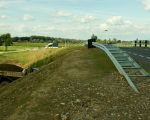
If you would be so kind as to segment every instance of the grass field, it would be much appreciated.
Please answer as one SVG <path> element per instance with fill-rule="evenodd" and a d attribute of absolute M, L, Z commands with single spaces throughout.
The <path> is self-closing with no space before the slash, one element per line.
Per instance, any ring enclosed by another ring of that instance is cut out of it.
<path fill-rule="evenodd" d="M 25 43 L 13 43 L 13 45 L 12 46 L 8 46 L 8 52 L 11 51 L 25 50 L 28 49 L 39 48 L 43 47 L 48 43 L 33 43 L 27 42 Z M 4 46 L 0 46 L 0 52 L 5 52 L 5 47 Z"/>
<path fill-rule="evenodd" d="M 38 43 L 24 42 L 23 43 L 21 42 L 17 43 L 19 42 L 14 42 L 12 46 L 8 46 L 8 52 L 13 51 L 24 50 L 36 48 L 41 48 L 45 47 L 48 43 Z M 61 48 L 62 47 L 67 47 L 76 46 L 80 46 L 84 43 L 75 43 L 77 44 L 69 43 L 59 43 L 59 47 Z M 4 46 L 0 46 L 0 52 L 5 52 L 5 47 Z"/>
<path fill-rule="evenodd" d="M 140 94 L 136 94 L 129 86 L 125 80 L 118 74 L 115 68 L 109 59 L 104 53 L 104 52 L 97 49 L 88 49 L 83 47 L 77 49 L 70 53 L 57 59 L 52 63 L 45 66 L 37 72 L 30 74 L 25 77 L 20 79 L 13 82 L 9 85 L 0 88 L 0 112 L 1 110 L 0 119 L 3 120 L 80 120 L 120 120 L 139 120 L 137 119 L 149 120 L 150 92 L 150 86 L 145 82 L 140 81 Z"/>
<path fill-rule="evenodd" d="M 62 48 L 56 49 L 46 49 L 42 48 L 44 49 L 30 50 L 32 51 L 26 51 L 14 53 L 10 53 L 0 54 L 0 63 L 6 63 L 15 64 L 22 67 L 26 67 L 31 64 L 35 62 L 40 59 L 42 59 L 48 56 L 60 51 L 61 49 L 62 51 Z"/>
<path fill-rule="evenodd" d="M 7 63 L 14 64 L 20 66 L 24 68 L 29 66 L 38 61 L 40 61 L 36 64 L 44 64 L 42 59 L 46 58 L 47 60 L 48 56 L 59 56 L 60 53 L 61 55 L 64 51 L 68 52 L 71 48 L 80 46 L 82 45 L 76 44 L 66 44 L 66 48 L 64 44 L 61 44 L 61 47 L 56 49 L 50 48 L 46 49 L 44 48 L 47 43 L 14 43 L 13 46 L 9 46 L 8 48 L 8 52 L 4 51 L 3 52 L 4 46 L 0 46 L 0 63 Z M 50 63 L 50 59 L 49 57 L 49 61 Z"/>

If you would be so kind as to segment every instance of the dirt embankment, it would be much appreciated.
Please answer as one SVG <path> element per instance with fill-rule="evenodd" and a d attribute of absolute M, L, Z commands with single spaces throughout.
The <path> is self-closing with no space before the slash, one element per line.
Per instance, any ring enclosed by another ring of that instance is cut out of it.
<path fill-rule="evenodd" d="M 5 71 L 7 74 L 7 70 L 9 73 L 9 71 L 14 72 L 22 72 L 23 70 L 24 69 L 20 67 L 12 64 L 0 64 L 0 71 L 3 71 L 1 72 Z M 4 76 L 2 73 L 0 76 L 0 87 L 1 87 L 9 83 L 10 82 L 14 81 L 15 80 L 19 78 L 17 77 Z"/>
<path fill-rule="evenodd" d="M 12 64 L 0 64 L 0 71 L 11 71 L 18 72 L 22 72 L 23 68 L 20 67 Z"/>
<path fill-rule="evenodd" d="M 137 94 L 130 88 L 125 80 L 119 75 L 114 67 L 110 61 L 103 52 L 95 49 L 91 49 L 89 50 L 84 48 L 75 51 L 58 60 L 53 63 L 46 66 L 39 71 L 31 74 L 22 79 L 20 79 L 12 83 L 8 86 L 0 88 L 0 119 L 3 120 L 150 120 L 150 85 L 146 84 L 141 84 L 141 93 Z"/>

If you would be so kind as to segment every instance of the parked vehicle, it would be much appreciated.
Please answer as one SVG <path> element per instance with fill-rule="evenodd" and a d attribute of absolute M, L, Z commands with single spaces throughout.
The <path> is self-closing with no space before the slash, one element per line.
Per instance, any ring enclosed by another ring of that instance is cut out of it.
<path fill-rule="evenodd" d="M 58 48 L 58 43 L 49 43 L 44 47 L 47 48 Z"/>

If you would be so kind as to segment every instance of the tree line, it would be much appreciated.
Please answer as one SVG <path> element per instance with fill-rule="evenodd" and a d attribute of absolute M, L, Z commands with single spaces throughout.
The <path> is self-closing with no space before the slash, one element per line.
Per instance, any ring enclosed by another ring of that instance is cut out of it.
<path fill-rule="evenodd" d="M 34 36 L 31 36 L 27 37 L 29 36 L 23 37 L 14 37 L 12 38 L 12 42 L 49 42 L 47 43 L 52 42 L 65 43 L 65 42 L 76 43 L 82 42 L 82 40 L 71 39 L 65 38 L 58 38 L 54 37 L 40 36 L 32 35 Z"/>
<path fill-rule="evenodd" d="M 81 43 L 84 41 L 80 40 L 71 39 L 63 38 L 57 38 L 53 37 L 41 36 L 33 35 L 33 36 L 17 37 L 11 37 L 11 34 L 9 33 L 4 34 L 0 35 L 0 46 L 4 45 L 5 46 L 5 50 L 7 51 L 7 47 L 13 45 L 14 42 L 41 42 L 45 43 L 43 42 L 51 43 L 49 42 L 58 43 L 75 43 L 73 44 L 77 43 Z"/>
<path fill-rule="evenodd" d="M 97 39 L 97 42 L 102 43 L 108 44 L 112 44 L 121 43 L 123 41 L 119 40 L 118 40 L 115 38 L 111 39 Z"/>

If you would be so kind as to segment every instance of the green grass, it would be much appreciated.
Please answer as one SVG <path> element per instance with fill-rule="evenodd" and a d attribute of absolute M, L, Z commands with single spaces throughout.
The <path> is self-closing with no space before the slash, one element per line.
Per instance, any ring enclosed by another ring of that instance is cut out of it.
<path fill-rule="evenodd" d="M 65 47 L 65 48 L 49 49 L 44 49 L 46 48 L 36 50 L 34 51 L 26 51 L 14 53 L 10 53 L 0 54 L 0 61 L 1 65 L 3 63 L 8 63 L 17 65 L 23 67 L 27 67 L 32 65 L 34 67 L 39 67 L 52 61 L 56 58 L 54 57 L 60 56 L 68 52 L 73 49 L 75 48 L 73 47 Z"/>
<path fill-rule="evenodd" d="M 95 63 L 96 63 L 94 67 L 96 70 L 103 70 L 99 72 L 103 73 L 106 73 L 111 72 L 116 70 L 114 65 L 112 63 L 108 57 L 102 50 L 93 49 L 89 51 L 89 54 L 91 54 L 91 59 L 95 59 Z M 102 69 L 99 69 L 100 68 Z"/>
<path fill-rule="evenodd" d="M 66 54 L 70 53 L 70 52 L 79 48 L 81 47 L 78 46 L 74 47 L 76 46 L 72 47 L 67 47 L 55 49 L 51 49 L 52 51 L 48 54 L 43 57 L 40 57 L 36 60 L 30 64 L 28 66 L 28 71 L 29 73 L 32 69 L 33 68 L 38 68 L 44 65 L 46 65 L 54 61 L 60 57 L 61 57 Z"/>
<path fill-rule="evenodd" d="M 22 46 L 30 48 L 37 47 L 43 47 L 48 43 L 36 43 L 26 42 L 24 43 L 14 43 L 15 46 Z"/>
<path fill-rule="evenodd" d="M 10 51 L 14 51 L 23 50 L 37 48 L 41 48 L 45 47 L 48 43 L 38 43 L 24 42 L 23 43 L 21 42 L 17 43 L 19 42 L 14 42 L 12 46 L 8 46 L 8 53 Z M 65 47 L 80 46 L 84 44 L 82 43 L 78 43 L 72 44 L 74 43 L 65 43 L 67 44 L 63 43 L 59 43 L 59 47 L 62 48 L 60 47 Z M 0 46 L 0 52 L 7 52 L 5 50 L 5 46 Z"/>
<path fill-rule="evenodd" d="M 61 44 L 61 47 L 56 49 L 49 49 L 51 48 L 45 49 L 44 46 L 48 43 L 30 43 L 26 42 L 28 43 L 14 43 L 13 46 L 9 46 L 8 49 L 8 51 L 6 52 L 3 51 L 4 47 L 5 46 L 0 46 L 0 63 L 6 63 L 15 64 L 22 67 L 26 67 L 31 66 L 34 62 L 34 67 L 38 67 L 52 61 L 54 59 L 56 59 L 52 56 L 59 56 L 58 53 L 60 53 L 60 54 L 64 52 L 66 48 L 69 49 L 76 47 L 81 46 L 80 44 L 66 44 L 66 47 L 64 47 L 64 44 Z M 21 51 L 23 50 L 28 50 L 26 51 Z M 47 59 L 45 60 L 43 62 L 43 59 Z M 50 56 L 51 56 L 51 58 L 47 57 Z M 55 54 L 57 55 L 54 55 Z"/>
<path fill-rule="evenodd" d="M 18 42 L 15 43 L 14 42 L 12 46 L 8 46 L 8 51 L 15 51 L 29 49 L 37 48 L 46 47 L 44 46 L 48 43 L 32 43 L 28 42 L 24 43 L 16 43 Z M 5 52 L 5 47 L 4 46 L 0 46 L 0 52 Z"/>

